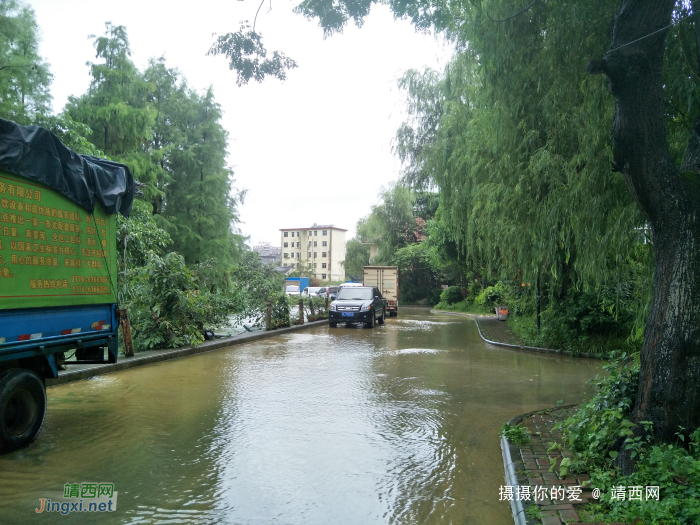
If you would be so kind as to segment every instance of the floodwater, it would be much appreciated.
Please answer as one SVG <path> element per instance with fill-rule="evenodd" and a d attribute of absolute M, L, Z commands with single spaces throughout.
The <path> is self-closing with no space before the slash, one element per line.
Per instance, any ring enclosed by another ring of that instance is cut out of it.
<path fill-rule="evenodd" d="M 205 354 L 162 363 L 48 389 L 49 406 L 45 426 L 36 443 L 26 449 L 0 457 L 0 521 L 4 524 L 45 523 L 362 525 L 369 524 L 460 524 L 499 525 L 511 523 L 509 505 L 498 500 L 499 488 L 504 482 L 498 430 L 507 419 L 528 411 L 577 402 L 590 393 L 586 382 L 597 373 L 600 362 L 530 353 L 487 345 L 480 339 L 474 322 L 462 316 L 429 313 L 427 309 L 403 308 L 400 315 L 373 329 L 319 327 Z M 117 511 L 110 513 L 36 514 L 40 499 L 63 492 L 64 483 L 110 482 L 118 493 Z"/>

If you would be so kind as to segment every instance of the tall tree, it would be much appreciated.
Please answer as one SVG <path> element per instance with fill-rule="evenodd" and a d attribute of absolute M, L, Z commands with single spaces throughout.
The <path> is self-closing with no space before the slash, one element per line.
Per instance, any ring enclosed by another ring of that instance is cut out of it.
<path fill-rule="evenodd" d="M 602 59 L 589 62 L 589 72 L 606 74 L 615 100 L 615 112 L 612 131 L 614 168 L 622 173 L 632 196 L 650 225 L 654 243 L 655 269 L 653 299 L 646 327 L 642 353 L 638 395 L 633 412 L 633 421 L 652 421 L 656 437 L 670 441 L 681 428 L 694 429 L 700 425 L 700 267 L 700 114 L 696 117 L 681 169 L 671 159 L 665 122 L 666 113 L 663 76 L 666 37 L 674 21 L 676 3 L 672 0 L 623 0 L 615 17 L 611 47 Z M 622 454 L 621 464 L 629 471 L 629 456 Z M 694 14 L 700 12 L 700 2 L 694 1 L 691 9 Z M 696 62 L 700 68 L 700 49 L 696 48 Z M 700 24 L 695 20 L 695 32 L 700 37 Z"/>
<path fill-rule="evenodd" d="M 213 90 L 209 88 L 203 97 L 191 92 L 188 101 L 182 101 L 182 109 L 187 108 L 187 116 L 182 118 L 185 123 L 186 142 L 183 148 L 172 152 L 168 160 L 172 178 L 166 192 L 166 203 L 164 214 L 173 226 L 176 232 L 173 236 L 176 250 L 183 254 L 188 264 L 215 258 L 222 264 L 231 262 L 242 247 L 242 238 L 234 230 L 234 223 L 238 221 L 236 206 L 244 194 L 233 194 L 233 173 L 226 165 L 227 133 L 220 124 L 221 114 L 220 106 L 214 100 Z"/>
<path fill-rule="evenodd" d="M 108 156 L 121 159 L 143 147 L 144 143 L 150 138 L 154 115 L 152 110 L 145 102 L 144 92 L 150 90 L 150 85 L 144 80 L 130 58 L 131 52 L 125 26 L 115 26 L 107 21 L 104 35 L 99 37 L 91 35 L 99 62 L 89 63 L 92 79 L 87 93 L 80 97 L 70 97 L 65 111 L 75 120 L 89 125 L 93 131 L 91 141 Z M 139 169 L 135 170 L 137 178 Z"/>
<path fill-rule="evenodd" d="M 681 426 L 690 431 L 700 426 L 700 333 L 700 228 L 698 211 L 700 203 L 700 120 L 695 119 L 681 167 L 674 163 L 673 144 L 668 141 L 667 117 L 683 112 L 678 99 L 667 97 L 679 77 L 664 78 L 667 72 L 678 73 L 678 65 L 663 61 L 675 42 L 667 44 L 666 35 L 678 32 L 677 23 L 688 2 L 669 0 L 621 0 L 615 17 L 611 44 L 603 59 L 591 63 L 588 71 L 606 74 L 615 100 L 612 137 L 613 167 L 623 178 L 607 175 L 606 134 L 600 132 L 599 120 L 607 118 L 601 89 L 567 89 L 592 83 L 583 75 L 585 59 L 604 54 L 596 49 L 610 39 L 602 20 L 610 20 L 610 3 L 593 0 L 582 2 L 525 2 L 479 1 L 457 4 L 409 0 L 390 3 L 396 17 L 407 17 L 419 28 L 432 27 L 450 32 L 469 51 L 480 75 L 480 91 L 498 95 L 476 103 L 455 97 L 452 102 L 466 111 L 489 104 L 474 132 L 492 135 L 470 166 L 482 174 L 481 185 L 499 198 L 490 200 L 491 208 L 515 206 L 512 220 L 499 224 L 502 234 L 520 233 L 522 224 L 530 234 L 525 243 L 504 244 L 506 259 L 548 264 L 552 272 L 565 270 L 571 261 L 583 271 L 590 271 L 617 257 L 609 252 L 632 240 L 636 219 L 618 192 L 621 181 L 651 229 L 655 256 L 654 292 L 642 351 L 640 381 L 633 419 L 653 421 L 657 439 L 672 440 Z M 341 30 L 350 19 L 361 25 L 373 2 L 360 3 L 343 0 L 330 4 L 306 0 L 296 8 L 308 17 L 318 18 L 327 35 Z M 459 162 L 454 150 L 471 147 L 471 142 L 455 140 L 440 152 L 448 161 Z M 475 198 L 468 209 L 474 214 L 489 211 Z M 574 107 L 576 99 L 585 111 L 572 115 L 562 110 Z M 458 198 L 469 189 L 455 184 L 452 194 Z M 537 251 L 564 263 L 541 260 Z M 615 225 L 615 208 L 624 220 Z M 488 178 L 501 177 L 489 189 Z M 699 7 L 693 0 L 691 12 L 696 13 Z M 581 212 L 575 219 L 571 214 L 572 208 Z M 528 177 L 528 172 L 541 174 L 539 178 Z M 537 228 L 546 223 L 548 230 Z"/>
<path fill-rule="evenodd" d="M 49 113 L 51 104 L 50 85 L 52 78 L 48 65 L 38 54 L 38 31 L 34 11 L 26 4 L 13 0 L 3 0 L 0 4 L 0 115 L 25 125 L 34 123 L 38 118 Z"/>

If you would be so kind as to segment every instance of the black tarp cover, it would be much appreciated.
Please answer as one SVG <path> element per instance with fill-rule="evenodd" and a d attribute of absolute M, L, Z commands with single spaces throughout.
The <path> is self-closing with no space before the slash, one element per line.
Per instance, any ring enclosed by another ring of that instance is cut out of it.
<path fill-rule="evenodd" d="M 0 170 L 25 177 L 39 182 L 62 194 L 91 213 L 95 210 L 95 200 L 99 201 L 108 214 L 114 214 L 118 211 L 128 218 L 134 198 L 134 180 L 127 166 L 92 156 L 80 155 L 64 145 L 58 137 L 45 128 L 34 126 L 24 126 L 0 118 Z"/>

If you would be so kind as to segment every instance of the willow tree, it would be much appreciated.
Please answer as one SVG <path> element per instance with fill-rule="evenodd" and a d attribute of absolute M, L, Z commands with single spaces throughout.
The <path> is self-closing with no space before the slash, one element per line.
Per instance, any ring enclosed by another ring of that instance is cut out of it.
<path fill-rule="evenodd" d="M 674 24 L 688 2 L 669 0 L 622 0 L 615 15 L 611 46 L 602 60 L 591 61 L 589 72 L 606 74 L 614 99 L 611 164 L 651 228 L 655 261 L 653 296 L 642 349 L 639 391 L 632 420 L 653 422 L 656 438 L 672 441 L 680 427 L 692 430 L 700 425 L 700 229 L 698 210 L 700 203 L 700 120 L 695 120 L 681 166 L 674 163 L 673 145 L 668 143 L 668 115 L 678 113 L 678 99 L 669 100 L 667 94 L 677 80 L 677 63 L 666 63 L 668 33 L 678 32 Z M 537 159 L 545 179 L 531 187 L 523 186 L 523 200 L 540 191 L 540 199 L 554 215 L 564 209 L 553 200 L 562 199 L 578 208 L 590 223 L 600 225 L 601 230 L 577 231 L 569 213 L 551 217 L 548 222 L 555 230 L 537 238 L 533 230 L 533 242 L 549 242 L 552 251 L 563 245 L 581 246 L 579 253 L 564 253 L 564 258 L 600 258 L 600 234 L 606 234 L 609 247 L 633 233 L 621 228 L 604 229 L 613 219 L 608 212 L 599 218 L 596 212 L 609 210 L 604 201 L 617 191 L 616 175 L 610 175 L 608 155 L 588 155 L 579 158 L 553 155 L 545 146 L 553 140 L 561 150 L 569 140 L 582 150 L 589 146 L 575 130 L 576 125 L 597 127 L 594 121 L 606 116 L 605 104 L 573 121 L 560 109 L 571 106 L 560 102 L 567 96 L 580 97 L 575 90 L 558 91 L 550 87 L 572 75 L 584 82 L 585 61 L 596 56 L 595 48 L 611 37 L 597 22 L 603 15 L 610 21 L 609 2 L 594 0 L 564 3 L 487 0 L 462 3 L 398 0 L 389 3 L 397 17 L 408 18 L 419 28 L 444 29 L 473 52 L 484 82 L 482 90 L 503 90 L 497 98 L 509 102 L 505 107 L 491 106 L 490 120 L 483 111 L 480 132 L 495 134 L 495 145 L 502 139 L 521 144 L 526 155 L 504 159 L 497 148 L 485 152 L 499 169 L 481 169 L 484 177 L 512 169 L 524 174 L 523 165 Z M 373 3 L 343 0 L 331 3 L 305 0 L 296 9 L 307 17 L 318 18 L 326 34 L 338 33 L 351 19 L 360 26 Z M 600 185 L 599 200 L 580 200 L 576 191 L 590 192 L 590 182 Z M 526 183 L 532 179 L 501 179 L 490 191 L 507 190 L 508 181 Z M 588 32 L 575 35 L 566 32 L 570 24 L 592 26 Z M 520 207 L 526 220 L 542 211 Z M 594 169 L 587 160 L 592 159 L 607 167 Z M 548 123 L 546 137 L 539 133 L 541 122 Z M 576 173 L 590 170 L 589 177 L 575 178 Z M 592 135 L 594 146 L 606 139 Z M 534 132 L 521 134 L 521 124 Z M 508 84 L 509 77 L 518 79 L 518 84 Z M 549 99 L 537 95 L 540 91 L 550 94 Z M 692 44 L 697 55 L 698 36 Z M 577 234 L 581 242 L 568 238 Z M 693 1 L 694 13 L 700 7 Z M 527 71 L 533 64 L 541 67 Z"/>
<path fill-rule="evenodd" d="M 589 71 L 606 75 L 616 101 L 612 130 L 614 148 L 613 165 L 624 177 L 631 194 L 648 221 L 653 235 L 655 262 L 653 298 L 642 350 L 639 389 L 633 413 L 633 421 L 653 421 L 656 437 L 666 440 L 672 440 L 679 428 L 694 429 L 700 426 L 700 244 L 700 115 L 696 116 L 681 168 L 672 161 L 665 124 L 664 63 L 667 35 L 674 21 L 675 0 L 623 0 L 615 17 L 612 42 L 604 58 L 589 62 Z M 695 21 L 695 63 L 700 68 L 700 23 Z M 693 1 L 693 13 L 700 9 L 700 2 Z"/>

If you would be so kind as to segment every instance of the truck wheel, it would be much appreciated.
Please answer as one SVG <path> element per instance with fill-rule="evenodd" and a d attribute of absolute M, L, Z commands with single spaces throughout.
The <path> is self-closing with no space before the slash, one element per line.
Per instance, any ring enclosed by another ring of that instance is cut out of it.
<path fill-rule="evenodd" d="M 35 372 L 25 369 L 18 368 L 9 370 L 0 380 L 0 453 L 6 453 L 29 445 L 36 439 L 43 425 L 46 412 L 46 396 L 44 383 Z"/>
<path fill-rule="evenodd" d="M 329 320 L 329 327 L 332 328 L 336 328 L 337 326 L 337 322 L 330 322 Z"/>
<path fill-rule="evenodd" d="M 381 325 L 383 325 L 385 321 L 386 315 L 386 310 L 383 310 L 382 315 L 378 320 L 378 323 Z"/>

